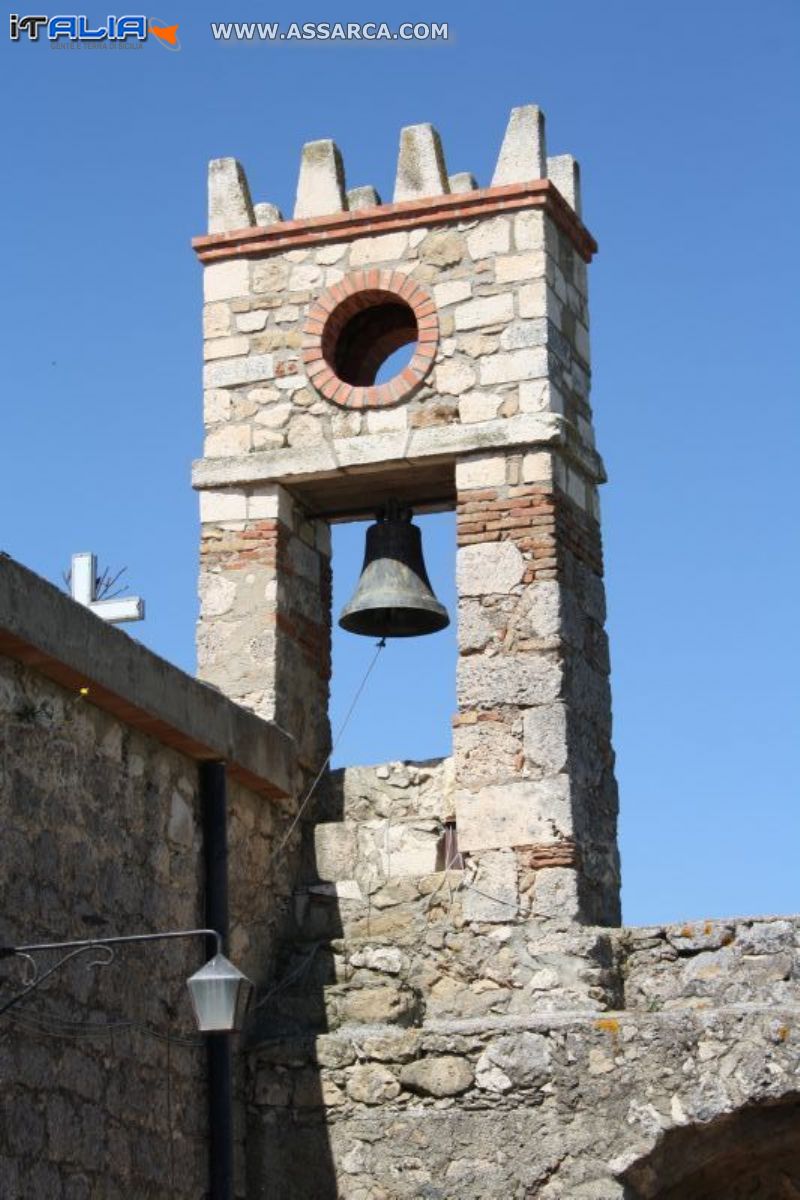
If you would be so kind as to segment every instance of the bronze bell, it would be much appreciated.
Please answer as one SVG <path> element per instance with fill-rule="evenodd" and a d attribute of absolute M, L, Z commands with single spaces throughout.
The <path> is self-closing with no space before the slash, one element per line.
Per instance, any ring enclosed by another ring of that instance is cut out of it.
<path fill-rule="evenodd" d="M 449 625 L 449 615 L 432 591 L 423 560 L 420 528 L 411 522 L 412 512 L 391 502 L 367 530 L 365 556 L 361 574 L 353 596 L 340 614 L 339 625 L 349 632 L 374 637 L 412 637 L 436 632 Z"/>

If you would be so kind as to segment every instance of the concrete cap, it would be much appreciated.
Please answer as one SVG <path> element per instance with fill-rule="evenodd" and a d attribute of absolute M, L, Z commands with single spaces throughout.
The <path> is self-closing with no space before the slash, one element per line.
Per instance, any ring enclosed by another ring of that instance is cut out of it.
<path fill-rule="evenodd" d="M 255 222 L 260 227 L 265 227 L 284 220 L 280 209 L 276 205 L 266 202 L 255 203 L 254 210 Z"/>
<path fill-rule="evenodd" d="M 381 204 L 381 199 L 378 193 L 374 187 L 368 185 L 354 188 L 347 191 L 347 207 L 349 211 L 357 211 L 361 209 L 377 206 Z"/>
<path fill-rule="evenodd" d="M 321 216 L 345 210 L 344 171 L 341 153 L 335 143 L 328 138 L 308 143 L 303 147 L 294 214 L 295 218 Z"/>
<path fill-rule="evenodd" d="M 567 202 L 580 217 L 581 211 L 580 171 L 579 163 L 569 154 L 547 158 L 547 175 Z"/>
<path fill-rule="evenodd" d="M 544 113 L 534 104 L 512 109 L 491 185 L 496 186 L 525 182 L 546 177 L 546 154 Z"/>
<path fill-rule="evenodd" d="M 454 194 L 470 192 L 476 190 L 478 186 L 476 179 L 470 172 L 461 172 L 450 175 L 448 180 L 450 193 Z"/>
<path fill-rule="evenodd" d="M 430 124 L 421 124 L 404 128 L 401 133 L 394 197 L 395 202 L 450 193 L 443 151 L 439 134 Z"/>
<path fill-rule="evenodd" d="M 221 233 L 254 226 L 255 221 L 248 183 L 243 167 L 235 158 L 221 158 L 210 161 L 208 171 L 208 225 L 209 233 Z"/>

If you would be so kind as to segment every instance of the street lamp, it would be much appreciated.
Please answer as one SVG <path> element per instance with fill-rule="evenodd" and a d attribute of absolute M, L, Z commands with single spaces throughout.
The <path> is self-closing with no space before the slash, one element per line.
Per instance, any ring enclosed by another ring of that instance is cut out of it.
<path fill-rule="evenodd" d="M 213 937 L 216 944 L 216 954 L 187 981 L 194 1012 L 200 1032 L 231 1032 L 240 1028 L 253 988 L 252 982 L 222 954 L 222 938 L 217 931 L 210 929 L 190 930 L 17 946 L 0 946 L 0 958 L 17 956 L 26 959 L 29 967 L 25 988 L 0 1006 L 0 1015 L 22 1001 L 69 961 L 90 951 L 102 957 L 95 957 L 91 965 L 107 965 L 115 959 L 113 946 L 196 937 Z M 68 951 L 51 967 L 40 975 L 35 955 L 59 950 Z"/>

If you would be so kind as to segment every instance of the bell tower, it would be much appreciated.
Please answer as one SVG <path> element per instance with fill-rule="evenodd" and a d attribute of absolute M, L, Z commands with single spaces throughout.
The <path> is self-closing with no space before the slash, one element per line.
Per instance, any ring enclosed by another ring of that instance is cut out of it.
<path fill-rule="evenodd" d="M 568 155 L 547 158 L 543 114 L 534 105 L 513 109 L 490 185 L 482 188 L 466 173 L 448 175 L 439 135 L 427 124 L 402 131 L 393 200 L 383 204 L 373 187 L 346 188 L 341 154 L 333 141 L 313 141 L 303 149 L 294 214 L 286 220 L 272 203 L 252 203 L 244 171 L 232 158 L 210 163 L 208 233 L 193 243 L 204 268 L 204 456 L 194 467 L 202 521 L 199 674 L 296 737 L 302 765 L 315 770 L 329 749 L 327 710 L 330 654 L 330 521 L 367 518 L 390 502 L 421 511 L 450 506 L 457 512 L 458 671 L 451 788 L 443 812 L 475 874 L 474 918 L 491 924 L 517 904 L 534 920 L 613 926 L 619 921 L 619 883 L 608 661 L 597 487 L 605 478 L 591 428 L 587 269 L 597 246 L 581 219 L 578 164 Z M 399 374 L 382 382 L 377 372 L 389 354 L 406 344 L 414 350 Z"/>

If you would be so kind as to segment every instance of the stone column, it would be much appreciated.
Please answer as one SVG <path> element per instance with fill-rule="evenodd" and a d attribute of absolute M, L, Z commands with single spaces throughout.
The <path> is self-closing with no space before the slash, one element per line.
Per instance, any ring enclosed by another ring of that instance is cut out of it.
<path fill-rule="evenodd" d="M 243 490 L 204 491 L 201 496 L 201 610 L 198 631 L 198 675 L 264 718 L 273 721 L 296 739 L 302 767 L 315 772 L 329 752 L 328 700 L 330 672 L 330 608 L 331 600 L 330 533 L 327 522 L 308 519 L 280 484 Z"/>

